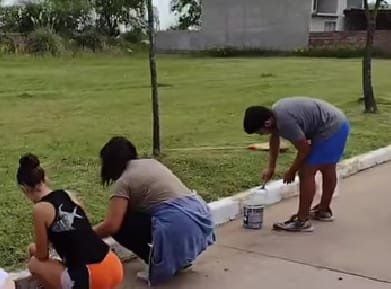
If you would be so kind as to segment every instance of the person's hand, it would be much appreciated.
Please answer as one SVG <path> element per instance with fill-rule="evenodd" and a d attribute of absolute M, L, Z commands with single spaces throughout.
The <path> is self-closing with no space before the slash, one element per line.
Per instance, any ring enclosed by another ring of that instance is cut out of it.
<path fill-rule="evenodd" d="M 264 183 L 265 183 L 269 182 L 272 178 L 274 174 L 274 168 L 269 168 L 265 169 L 262 173 L 262 179 Z"/>
<path fill-rule="evenodd" d="M 295 171 L 291 169 L 289 169 L 284 175 L 283 179 L 283 183 L 285 184 L 289 184 L 295 181 L 296 175 L 296 171 Z"/>
<path fill-rule="evenodd" d="M 33 257 L 35 255 L 36 251 L 36 247 L 35 243 L 31 243 L 28 247 L 28 251 L 29 257 Z"/>

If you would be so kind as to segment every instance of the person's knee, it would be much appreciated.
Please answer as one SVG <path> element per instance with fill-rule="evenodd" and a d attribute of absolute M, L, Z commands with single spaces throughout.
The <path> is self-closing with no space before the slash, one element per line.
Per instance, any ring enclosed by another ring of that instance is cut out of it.
<path fill-rule="evenodd" d="M 321 173 L 322 171 L 323 178 L 335 178 L 336 176 L 336 165 L 334 164 L 330 165 L 326 165 L 321 168 L 320 169 Z"/>
<path fill-rule="evenodd" d="M 306 165 L 304 165 L 299 169 L 298 174 L 300 179 L 311 178 L 315 178 L 316 170 L 317 169 Z"/>

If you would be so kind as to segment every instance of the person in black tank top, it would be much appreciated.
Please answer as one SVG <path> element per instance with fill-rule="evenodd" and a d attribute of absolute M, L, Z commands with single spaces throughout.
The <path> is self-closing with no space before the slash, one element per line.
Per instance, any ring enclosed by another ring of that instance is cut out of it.
<path fill-rule="evenodd" d="M 43 197 L 40 202 L 45 202 L 53 205 L 55 212 L 55 218 L 52 224 L 49 226 L 48 235 L 50 241 L 66 265 L 71 267 L 100 263 L 108 253 L 109 248 L 93 231 L 86 215 L 82 208 L 73 201 L 71 199 L 67 192 L 63 190 L 56 190 Z"/>
<path fill-rule="evenodd" d="M 51 190 L 45 182 L 45 174 L 37 157 L 31 154 L 27 154 L 20 159 L 17 174 L 17 181 L 25 194 L 34 204 L 33 215 L 35 242 L 29 248 L 30 258 L 29 267 L 30 271 L 42 284 L 47 289 L 112 289 L 120 283 L 123 277 L 122 266 L 117 256 L 113 254 L 108 246 L 93 230 L 86 214 L 81 206 L 75 202 L 65 190 Z M 51 259 L 49 253 L 50 244 L 61 258 L 61 262 Z"/>

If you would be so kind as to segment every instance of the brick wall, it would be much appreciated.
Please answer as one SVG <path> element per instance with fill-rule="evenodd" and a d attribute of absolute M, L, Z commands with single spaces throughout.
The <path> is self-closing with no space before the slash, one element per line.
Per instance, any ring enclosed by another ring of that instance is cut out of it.
<path fill-rule="evenodd" d="M 391 53 L 391 30 L 382 30 L 376 32 L 375 41 L 375 47 L 387 53 Z"/>
<path fill-rule="evenodd" d="M 366 31 L 336 31 L 332 32 L 311 32 L 309 38 L 309 48 L 335 48 L 342 47 L 361 48 L 365 47 L 366 39 Z M 374 47 L 385 53 L 391 53 L 391 30 L 376 30 L 375 40 Z"/>

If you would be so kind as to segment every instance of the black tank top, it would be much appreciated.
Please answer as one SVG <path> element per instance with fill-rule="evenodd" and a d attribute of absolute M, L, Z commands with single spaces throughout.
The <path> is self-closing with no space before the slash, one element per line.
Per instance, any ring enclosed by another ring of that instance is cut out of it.
<path fill-rule="evenodd" d="M 55 207 L 56 214 L 55 218 L 48 231 L 48 237 L 54 248 L 68 267 L 100 263 L 105 257 L 109 251 L 109 248 L 103 240 L 96 235 L 83 209 L 71 200 L 70 196 L 63 190 L 56 190 L 41 199 L 41 202 L 46 202 L 51 204 Z"/>

